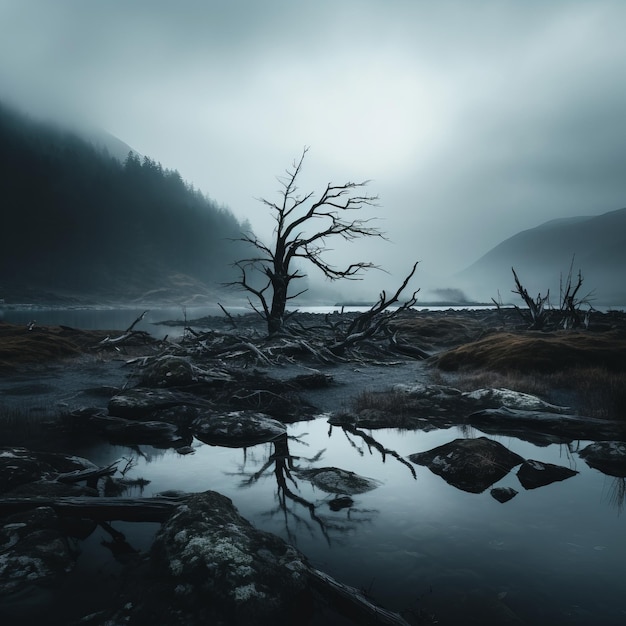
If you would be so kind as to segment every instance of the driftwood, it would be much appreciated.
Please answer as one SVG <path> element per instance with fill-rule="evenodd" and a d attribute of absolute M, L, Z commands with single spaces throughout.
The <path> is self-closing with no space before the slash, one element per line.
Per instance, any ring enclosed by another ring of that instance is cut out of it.
<path fill-rule="evenodd" d="M 114 475 L 117 470 L 117 462 L 106 467 L 73 471 L 60 474 L 55 477 L 57 481 L 65 483 L 76 483 L 84 480 L 89 484 L 97 481 L 100 477 Z"/>
<path fill-rule="evenodd" d="M 359 590 L 339 582 L 328 575 L 314 568 L 308 568 L 307 573 L 313 587 L 323 594 L 336 608 L 361 624 L 400 626 L 410 626 L 407 622 L 398 614 L 379 607 L 367 599 Z"/>
<path fill-rule="evenodd" d="M 138 522 L 164 522 L 185 499 L 157 498 L 75 497 L 60 497 L 56 498 L 36 497 L 14 497 L 0 499 L 0 517 L 43 506 L 53 508 L 59 516 L 88 518 L 98 521 L 110 521 L 114 520 Z"/>

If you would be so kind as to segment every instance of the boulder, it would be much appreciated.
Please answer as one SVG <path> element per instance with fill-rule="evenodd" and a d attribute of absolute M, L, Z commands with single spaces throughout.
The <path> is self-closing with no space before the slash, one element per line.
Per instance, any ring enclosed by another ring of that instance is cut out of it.
<path fill-rule="evenodd" d="M 501 444 L 484 437 L 473 439 L 458 439 L 428 451 L 410 455 L 409 458 L 413 463 L 426 466 L 434 473 L 440 476 L 449 484 L 461 490 L 473 493 L 480 493 L 501 479 L 514 467 L 525 461 L 522 457 L 510 451 Z"/>
<path fill-rule="evenodd" d="M 562 481 L 577 474 L 578 472 L 569 468 L 548 463 L 545 463 L 534 460 L 527 460 L 521 466 L 517 473 L 518 478 L 523 487 L 528 490 L 544 486 L 558 481 Z"/>
<path fill-rule="evenodd" d="M 195 395 L 167 389 L 152 389 L 137 387 L 125 391 L 111 398 L 108 404 L 108 413 L 113 416 L 131 419 L 148 419 L 157 411 L 183 405 L 207 407 L 208 403 Z"/>
<path fill-rule="evenodd" d="M 618 441 L 594 442 L 578 452 L 579 456 L 584 459 L 588 466 L 598 470 L 605 474 L 616 477 L 626 477 L 626 443 Z"/>
<path fill-rule="evenodd" d="M 5 517 L 0 522 L 0 597 L 28 589 L 31 585 L 47 584 L 69 572 L 74 566 L 77 555 L 71 551 L 67 540 L 61 531 L 58 517 L 51 507 L 40 507 Z"/>
<path fill-rule="evenodd" d="M 294 548 L 276 536 L 257 530 L 239 514 L 229 499 L 217 493 L 210 491 L 190 496 L 164 524 L 158 534 L 151 551 L 150 571 L 136 572 L 136 580 L 126 587 L 118 610 L 108 623 L 177 625 L 196 626 L 211 624 L 243 624 L 254 626 L 265 624 L 300 623 L 300 617 L 310 602 L 304 557 Z"/>
<path fill-rule="evenodd" d="M 145 421 L 138 421 L 115 417 L 102 416 L 92 418 L 93 422 L 97 422 L 105 437 L 114 444 L 133 445 L 145 444 L 163 448 L 176 448 L 191 444 L 191 436 L 181 434 L 177 425 L 166 422 L 149 420 Z"/>
<path fill-rule="evenodd" d="M 546 411 L 556 413 L 566 413 L 570 411 L 570 408 L 551 404 L 542 400 L 537 396 L 512 390 L 505 388 L 482 388 L 469 392 L 462 393 L 465 398 L 475 402 L 478 408 L 495 408 L 503 406 L 513 409 L 531 411 Z"/>
<path fill-rule="evenodd" d="M 315 486 L 326 493 L 346 495 L 351 495 L 363 493 L 370 491 L 380 486 L 382 482 L 369 478 L 363 477 L 353 472 L 333 467 L 325 467 L 302 470 L 298 470 L 297 475 L 302 478 L 310 482 Z"/>
<path fill-rule="evenodd" d="M 192 365 L 189 359 L 183 357 L 171 355 L 165 355 L 150 360 L 147 364 L 141 371 L 139 378 L 140 385 L 148 387 L 161 387 L 184 386 L 197 382 L 197 378 L 194 373 Z"/>
<path fill-rule="evenodd" d="M 208 444 L 235 448 L 251 446 L 275 440 L 286 435 L 286 428 L 284 424 L 272 418 L 265 414 L 252 411 L 243 410 L 223 413 L 216 411 L 206 411 L 202 416 L 195 419 L 191 427 L 194 434 L 200 441 Z"/>

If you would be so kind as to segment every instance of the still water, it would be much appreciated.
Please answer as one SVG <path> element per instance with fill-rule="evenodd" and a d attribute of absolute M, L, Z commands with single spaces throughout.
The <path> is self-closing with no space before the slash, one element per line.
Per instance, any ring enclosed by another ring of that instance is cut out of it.
<path fill-rule="evenodd" d="M 456 489 L 424 467 L 408 465 L 357 436 L 329 426 L 325 416 L 289 426 L 289 449 L 295 468 L 338 467 L 381 481 L 378 489 L 354 496 L 352 506 L 334 512 L 329 505 L 332 498 L 292 472 L 289 490 L 310 504 L 284 497 L 277 483 L 274 462 L 264 467 L 273 451 L 273 444 L 259 445 L 245 450 L 214 447 L 195 441 L 195 453 L 189 456 L 143 447 L 141 457 L 129 449 L 102 447 L 81 452 L 102 465 L 121 456 L 135 458 L 136 466 L 126 475 L 151 480 L 142 495 L 150 495 L 169 488 L 187 491 L 215 490 L 231 498 L 241 513 L 259 528 L 279 535 L 306 554 L 314 566 L 353 586 L 367 590 L 376 601 L 395 611 L 411 609 L 436 616 L 439 625 L 525 624 L 534 626 L 563 625 L 623 625 L 626 621 L 624 582 L 626 571 L 626 518 L 623 512 L 624 479 L 606 476 L 588 467 L 575 451 L 588 443 L 540 447 L 509 437 L 491 437 L 525 458 L 563 465 L 580 472 L 567 480 L 529 491 L 521 487 L 514 470 L 496 485 L 511 486 L 520 493 L 510 501 L 501 505 L 489 493 L 471 494 Z M 423 433 L 386 429 L 367 432 L 385 448 L 403 458 L 462 437 L 481 436 L 481 432 L 454 428 Z"/>

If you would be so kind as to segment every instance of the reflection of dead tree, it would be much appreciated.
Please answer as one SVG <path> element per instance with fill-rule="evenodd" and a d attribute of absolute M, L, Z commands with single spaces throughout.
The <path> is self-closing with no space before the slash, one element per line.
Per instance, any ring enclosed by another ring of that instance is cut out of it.
<path fill-rule="evenodd" d="M 361 455 L 363 455 L 362 448 L 359 447 L 350 440 L 348 436 L 348 432 L 361 438 L 367 445 L 371 454 L 371 449 L 372 447 L 379 451 L 382 457 L 382 461 L 384 464 L 387 455 L 391 456 L 407 467 L 414 479 L 417 479 L 417 475 L 414 467 L 400 455 L 396 451 L 386 448 L 371 436 L 352 425 L 346 424 L 340 426 L 348 438 L 351 444 L 358 450 Z"/>
<path fill-rule="evenodd" d="M 626 500 L 626 477 L 613 477 L 610 488 L 609 487 L 608 501 L 611 506 L 617 510 L 618 515 L 622 514 Z"/>
<path fill-rule="evenodd" d="M 115 529 L 106 521 L 99 521 L 98 525 L 110 535 L 112 541 L 101 540 L 100 544 L 110 550 L 114 558 L 123 564 L 127 564 L 131 560 L 139 554 L 139 551 L 129 544 L 124 534 L 121 532 Z"/>
<path fill-rule="evenodd" d="M 321 450 L 315 455 L 309 458 L 292 455 L 289 451 L 288 444 L 288 438 L 284 436 L 272 442 L 273 452 L 256 472 L 248 474 L 240 472 L 247 477 L 242 481 L 241 486 L 247 487 L 253 485 L 272 470 L 276 481 L 278 507 L 269 514 L 282 513 L 285 519 L 285 531 L 291 542 L 297 544 L 297 538 L 290 528 L 289 519 L 293 519 L 298 525 L 304 525 L 312 535 L 315 527 L 298 514 L 294 509 L 289 507 L 289 502 L 293 502 L 303 507 L 308 513 L 309 517 L 319 528 L 329 545 L 331 544 L 330 531 L 344 532 L 356 521 L 368 521 L 364 519 L 347 516 L 350 525 L 346 526 L 346 520 L 339 522 L 335 519 L 322 516 L 318 511 L 320 502 L 312 502 L 298 493 L 299 486 L 295 476 L 302 468 L 297 465 L 297 461 L 304 461 L 308 463 L 314 463 L 320 460 L 325 451 Z M 330 510 L 336 512 L 346 505 L 334 509 L 326 498 L 324 502 L 328 504 Z M 351 508 L 352 513 L 357 510 Z"/>

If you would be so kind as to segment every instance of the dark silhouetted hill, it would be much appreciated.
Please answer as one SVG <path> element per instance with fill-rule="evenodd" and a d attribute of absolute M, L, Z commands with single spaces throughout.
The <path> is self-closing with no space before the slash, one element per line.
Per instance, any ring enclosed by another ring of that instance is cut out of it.
<path fill-rule="evenodd" d="M 0 104 L 0 200 L 2 207 L 0 233 L 0 297 L 9 301 L 25 294 L 34 297 L 37 293 L 58 294 L 96 299 L 126 300 L 148 294 L 154 299 L 162 298 L 168 300 L 205 294 L 235 277 L 231 262 L 247 255 L 242 244 L 232 239 L 239 237 L 242 226 L 233 215 L 183 181 L 178 172 L 166 169 L 151 159 L 131 152 L 123 162 L 93 143 L 63 129 L 24 117 Z"/>
<path fill-rule="evenodd" d="M 567 277 L 572 259 L 574 274 L 581 270 L 584 280 L 580 295 L 594 291 L 594 303 L 618 306 L 626 305 L 626 208 L 596 216 L 578 217 L 553 220 L 534 228 L 518 233 L 495 247 L 458 276 L 469 292 L 496 298 L 499 289 L 503 302 L 517 301 L 511 291 L 514 285 L 511 268 L 513 266 L 532 297 L 550 288 L 552 305 L 559 305 L 559 279 Z"/>

